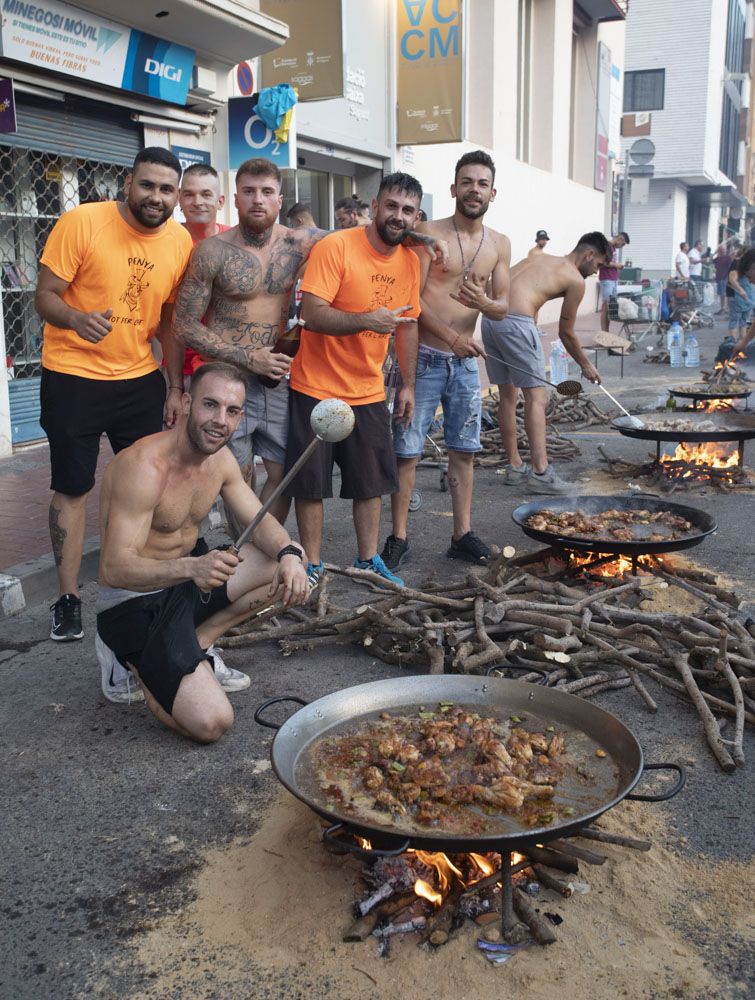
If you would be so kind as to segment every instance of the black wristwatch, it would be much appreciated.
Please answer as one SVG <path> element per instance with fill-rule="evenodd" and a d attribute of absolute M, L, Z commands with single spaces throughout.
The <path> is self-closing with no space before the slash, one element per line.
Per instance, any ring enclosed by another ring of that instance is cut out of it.
<path fill-rule="evenodd" d="M 285 555 L 295 555 L 303 561 L 304 559 L 304 554 L 302 549 L 295 545 L 289 544 L 280 550 L 277 555 L 277 561 L 280 561 Z"/>

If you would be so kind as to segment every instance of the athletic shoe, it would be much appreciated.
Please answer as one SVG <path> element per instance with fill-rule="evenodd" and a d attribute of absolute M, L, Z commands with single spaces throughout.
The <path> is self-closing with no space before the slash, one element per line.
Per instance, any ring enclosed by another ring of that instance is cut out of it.
<path fill-rule="evenodd" d="M 383 560 L 380 555 L 376 554 L 371 559 L 365 560 L 357 558 L 354 563 L 354 567 L 359 569 L 372 571 L 387 580 L 402 587 L 404 586 L 404 581 L 399 577 L 390 571 Z"/>
<path fill-rule="evenodd" d="M 452 540 L 449 548 L 446 553 L 448 557 L 482 565 L 487 565 L 491 555 L 491 550 L 482 540 L 471 531 L 469 531 L 456 541 Z"/>
<path fill-rule="evenodd" d="M 325 574 L 325 568 L 322 560 L 317 564 L 310 562 L 308 563 L 306 572 L 309 580 L 310 592 L 318 586 L 322 580 Z"/>
<path fill-rule="evenodd" d="M 400 539 L 392 534 L 387 537 L 381 556 L 382 559 L 387 568 L 392 571 L 397 569 L 408 552 L 409 548 L 408 539 Z"/>
<path fill-rule="evenodd" d="M 50 606 L 53 616 L 50 638 L 56 641 L 70 641 L 82 639 L 84 635 L 81 618 L 81 602 L 79 597 L 73 594 L 65 594 Z"/>
<path fill-rule="evenodd" d="M 144 694 L 131 672 L 122 666 L 112 650 L 104 642 L 99 635 L 95 632 L 95 651 L 101 672 L 101 688 L 106 699 L 114 703 L 123 704 L 130 704 L 144 701 Z"/>
<path fill-rule="evenodd" d="M 532 471 L 528 463 L 524 463 L 517 467 L 510 464 L 506 465 L 500 474 L 505 485 L 518 485 L 525 481 Z"/>
<path fill-rule="evenodd" d="M 552 465 L 548 465 L 544 473 L 538 474 L 533 471 L 527 478 L 527 484 L 534 494 L 563 495 L 568 495 L 574 491 L 574 486 L 560 478 L 556 473 Z"/>
<path fill-rule="evenodd" d="M 212 645 L 205 652 L 212 658 L 215 676 L 222 689 L 228 693 L 238 692 L 250 686 L 251 680 L 248 674 L 229 667 L 222 658 L 220 650 Z"/>

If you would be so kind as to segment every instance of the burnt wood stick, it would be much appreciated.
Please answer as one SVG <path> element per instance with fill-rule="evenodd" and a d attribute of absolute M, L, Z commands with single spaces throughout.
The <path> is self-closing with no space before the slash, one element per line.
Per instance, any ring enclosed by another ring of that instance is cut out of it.
<path fill-rule="evenodd" d="M 526 925 L 537 942 L 542 945 L 553 943 L 557 940 L 553 927 L 542 917 L 537 912 L 529 896 L 518 887 L 514 887 L 513 894 L 513 903 L 516 914 Z"/>
<path fill-rule="evenodd" d="M 558 893 L 566 898 L 570 898 L 574 893 L 573 885 L 568 881 L 562 878 L 560 872 L 555 870 L 551 867 L 540 864 L 534 864 L 533 869 L 537 878 L 542 884 Z"/>
<path fill-rule="evenodd" d="M 448 941 L 452 925 L 457 912 L 462 894 L 462 887 L 458 885 L 450 891 L 441 904 L 427 919 L 425 931 L 421 940 L 437 947 L 443 945 Z"/>
<path fill-rule="evenodd" d="M 621 846 L 641 851 L 649 851 L 652 846 L 651 842 L 608 832 L 592 827 L 583 827 L 575 836 L 586 839 L 593 840 L 597 842 Z"/>
<path fill-rule="evenodd" d="M 549 847 L 556 851 L 577 859 L 591 865 L 603 865 L 607 860 L 607 856 L 575 844 L 570 841 L 558 839 L 549 842 Z"/>
<path fill-rule="evenodd" d="M 738 680 L 728 661 L 727 652 L 727 634 L 723 633 L 720 641 L 716 666 L 726 678 L 732 691 L 736 711 L 735 722 L 735 734 L 733 742 L 732 757 L 737 766 L 741 766 L 745 763 L 743 749 L 744 719 L 744 699 L 742 690 Z"/>
<path fill-rule="evenodd" d="M 348 928 L 343 932 L 342 939 L 345 942 L 358 942 L 365 941 L 372 933 L 378 921 L 379 916 L 376 910 L 354 920 Z"/>
<path fill-rule="evenodd" d="M 678 654 L 672 658 L 672 663 L 681 676 L 688 694 L 700 716 L 708 743 L 718 763 L 725 772 L 732 772 L 736 767 L 734 761 L 722 741 L 718 724 L 707 704 L 689 669 L 687 654 Z"/>
<path fill-rule="evenodd" d="M 498 871 L 476 882 L 469 886 L 463 891 L 462 896 L 468 896 L 473 895 L 488 888 L 495 887 L 501 880 L 501 873 Z"/>
<path fill-rule="evenodd" d="M 564 852 L 559 853 L 549 847 L 540 847 L 532 845 L 523 849 L 523 853 L 534 863 L 548 866 L 553 869 L 570 874 L 576 874 L 579 870 L 578 862 L 575 858 L 566 856 Z"/>

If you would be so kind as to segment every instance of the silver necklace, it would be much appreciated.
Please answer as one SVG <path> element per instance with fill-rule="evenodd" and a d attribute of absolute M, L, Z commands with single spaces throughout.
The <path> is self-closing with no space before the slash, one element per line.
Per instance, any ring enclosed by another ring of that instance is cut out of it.
<path fill-rule="evenodd" d="M 477 257 L 483 244 L 485 236 L 485 227 L 483 226 L 479 243 L 470 261 L 466 265 L 459 232 L 454 218 L 452 216 L 452 222 L 455 232 L 462 262 L 463 278 L 466 281 L 473 264 Z"/>

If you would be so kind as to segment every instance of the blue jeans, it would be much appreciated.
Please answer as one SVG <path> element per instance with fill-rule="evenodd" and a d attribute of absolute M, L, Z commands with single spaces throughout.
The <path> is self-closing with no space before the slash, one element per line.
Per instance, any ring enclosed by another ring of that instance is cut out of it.
<path fill-rule="evenodd" d="M 480 451 L 481 396 L 478 358 L 463 359 L 419 345 L 415 391 L 415 409 L 412 421 L 408 428 L 397 420 L 393 419 L 394 451 L 398 457 L 421 457 L 423 450 L 424 440 L 434 420 L 438 405 L 442 404 L 444 423 L 444 439 L 447 448 L 454 451 L 472 453 Z"/>

